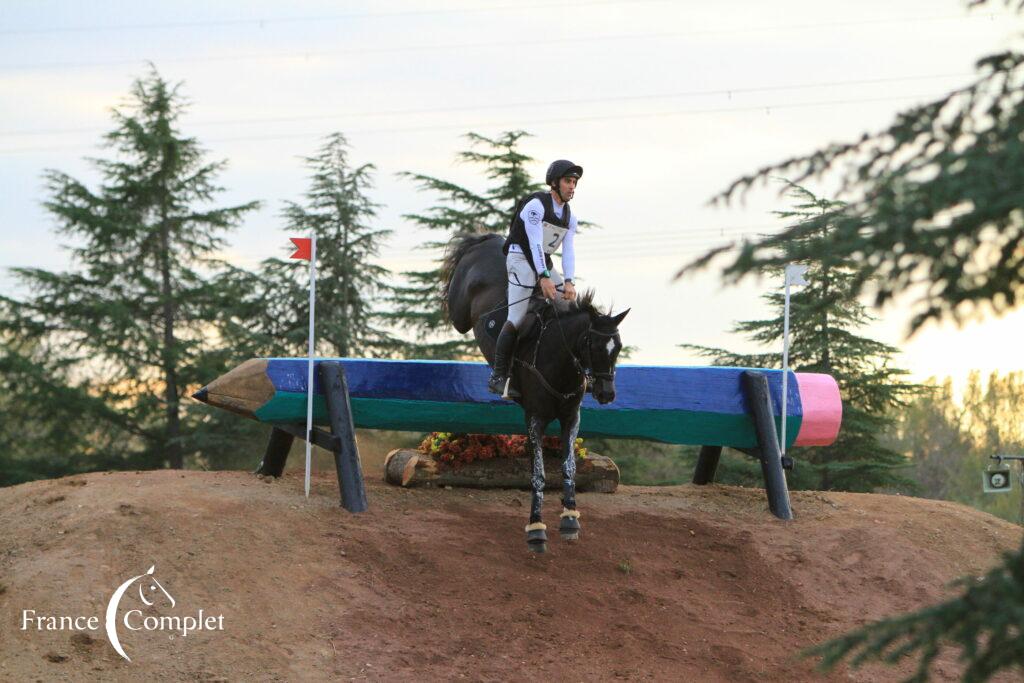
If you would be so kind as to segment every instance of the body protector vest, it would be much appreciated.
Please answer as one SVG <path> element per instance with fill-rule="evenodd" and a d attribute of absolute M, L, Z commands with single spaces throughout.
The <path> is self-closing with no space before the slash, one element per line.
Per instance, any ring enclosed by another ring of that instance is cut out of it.
<path fill-rule="evenodd" d="M 546 268 L 550 270 L 553 266 L 551 255 L 557 250 L 569 228 L 571 214 L 569 204 L 564 204 L 561 219 L 554 213 L 554 201 L 549 191 L 542 191 L 528 195 L 517 202 L 511 217 L 509 234 L 504 243 L 503 252 L 507 255 L 512 244 L 518 245 L 529 262 L 532 269 L 536 270 L 531 251 L 525 226 L 520 214 L 527 203 L 534 199 L 539 199 L 544 209 L 543 224 L 544 222 L 543 245 Z"/>

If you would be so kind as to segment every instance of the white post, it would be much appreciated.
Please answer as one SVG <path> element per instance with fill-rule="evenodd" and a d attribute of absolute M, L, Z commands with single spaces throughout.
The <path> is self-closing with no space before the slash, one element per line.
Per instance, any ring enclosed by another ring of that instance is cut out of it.
<path fill-rule="evenodd" d="M 784 456 L 786 452 L 787 395 L 788 391 L 788 366 L 789 332 L 790 290 L 790 279 L 787 274 L 785 281 L 784 327 L 783 371 L 782 384 L 781 428 L 780 441 L 780 452 Z"/>
<path fill-rule="evenodd" d="M 788 377 L 789 327 L 790 301 L 790 284 L 806 285 L 807 283 L 803 276 L 808 271 L 808 266 L 791 264 L 785 267 L 784 341 L 783 360 L 782 394 L 780 448 L 780 452 L 784 456 L 786 452 L 786 433 L 787 411 Z"/>
<path fill-rule="evenodd" d="M 314 231 L 311 236 L 310 275 L 308 352 L 307 395 L 307 412 L 304 489 L 306 498 L 309 498 L 311 466 L 311 449 L 314 383 L 314 336 L 315 302 L 316 245 L 316 235 Z"/>

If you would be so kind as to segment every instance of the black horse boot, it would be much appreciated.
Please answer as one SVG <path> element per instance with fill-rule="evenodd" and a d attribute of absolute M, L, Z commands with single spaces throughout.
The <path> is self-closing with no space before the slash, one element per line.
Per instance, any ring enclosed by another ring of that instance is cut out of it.
<path fill-rule="evenodd" d="M 508 385 L 510 372 L 510 362 L 517 338 L 518 332 L 514 324 L 506 320 L 496 341 L 495 356 L 493 371 L 488 383 L 488 391 L 509 398 L 517 398 L 520 394 Z"/>

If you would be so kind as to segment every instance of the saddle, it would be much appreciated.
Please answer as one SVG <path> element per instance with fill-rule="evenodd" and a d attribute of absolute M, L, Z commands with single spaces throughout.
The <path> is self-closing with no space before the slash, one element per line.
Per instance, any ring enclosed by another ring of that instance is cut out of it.
<path fill-rule="evenodd" d="M 553 304 L 541 299 L 534 299 L 529 302 L 526 314 L 518 330 L 517 345 L 527 339 L 539 327 L 537 323 L 552 316 L 555 308 L 560 316 L 567 313 L 573 304 L 562 299 L 557 299 Z M 485 330 L 492 339 L 496 340 L 507 318 L 508 312 L 505 306 L 484 316 L 483 317 Z"/>

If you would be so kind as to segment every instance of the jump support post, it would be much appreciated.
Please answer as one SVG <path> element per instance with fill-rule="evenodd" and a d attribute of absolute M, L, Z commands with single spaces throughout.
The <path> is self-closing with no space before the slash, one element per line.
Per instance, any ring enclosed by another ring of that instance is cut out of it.
<path fill-rule="evenodd" d="M 318 364 L 319 382 L 325 396 L 331 433 L 313 426 L 311 438 L 313 444 L 330 451 L 334 454 L 341 497 L 341 505 L 347 510 L 354 513 L 366 511 L 368 506 L 356 441 L 349 393 L 343 366 L 338 361 L 325 361 Z M 274 426 L 262 461 L 255 473 L 270 476 L 281 477 L 289 451 L 295 438 L 305 439 L 305 428 L 295 424 L 279 424 Z"/>
<path fill-rule="evenodd" d="M 784 470 L 793 468 L 792 458 L 782 456 L 775 424 L 767 378 L 763 373 L 755 371 L 744 371 L 741 376 L 741 385 L 757 432 L 758 447 L 754 449 L 739 449 L 759 459 L 761 465 L 770 511 L 779 519 L 792 521 L 793 517 Z M 723 446 L 701 446 L 692 482 L 698 486 L 713 483 Z"/>

